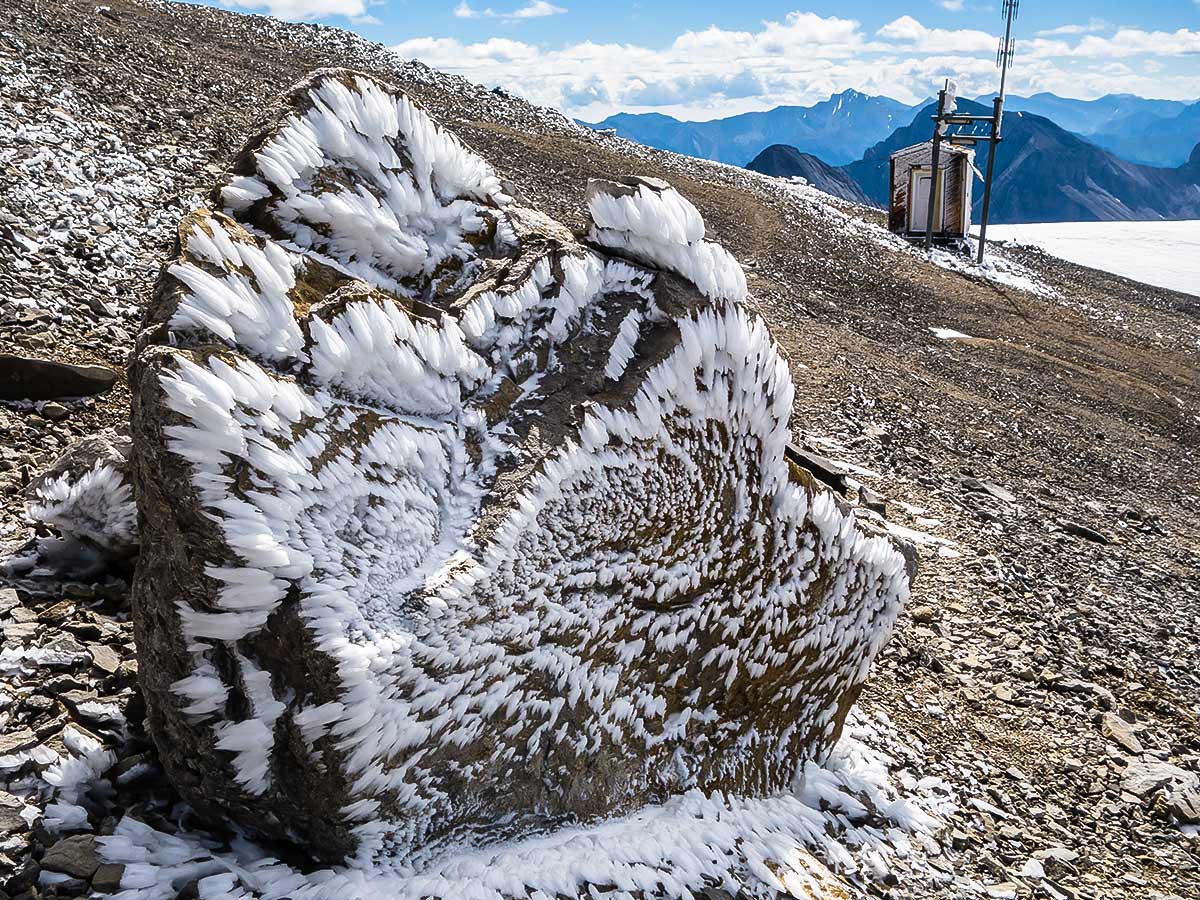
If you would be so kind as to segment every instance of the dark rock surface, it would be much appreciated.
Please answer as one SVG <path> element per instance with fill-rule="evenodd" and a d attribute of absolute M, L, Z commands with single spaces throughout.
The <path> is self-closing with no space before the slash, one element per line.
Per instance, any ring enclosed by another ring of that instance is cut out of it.
<path fill-rule="evenodd" d="M 117 380 L 117 372 L 105 367 L 90 365 L 85 366 L 0 353 L 0 400 L 15 400 L 43 401 L 91 396 L 109 391 Z"/>

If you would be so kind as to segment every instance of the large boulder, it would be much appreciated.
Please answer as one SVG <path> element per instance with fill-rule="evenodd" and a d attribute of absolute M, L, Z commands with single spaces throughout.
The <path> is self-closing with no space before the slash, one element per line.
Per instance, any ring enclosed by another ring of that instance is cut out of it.
<path fill-rule="evenodd" d="M 801 763 L 829 750 L 909 589 L 907 561 L 886 538 L 867 535 L 833 497 L 784 457 L 794 392 L 788 369 L 761 320 L 745 307 L 746 280 L 731 254 L 705 239 L 700 213 L 667 184 L 647 179 L 594 183 L 588 192 L 593 229 L 583 238 L 511 199 L 494 170 L 401 93 L 365 75 L 323 70 L 293 89 L 214 193 L 214 207 L 185 217 L 131 371 L 135 481 L 143 540 L 134 594 L 141 677 L 152 729 L 170 776 L 199 811 L 233 818 L 252 832 L 297 841 L 325 861 L 385 854 L 403 859 L 451 841 L 478 841 L 614 814 L 692 790 L 759 796 L 788 786 Z"/>

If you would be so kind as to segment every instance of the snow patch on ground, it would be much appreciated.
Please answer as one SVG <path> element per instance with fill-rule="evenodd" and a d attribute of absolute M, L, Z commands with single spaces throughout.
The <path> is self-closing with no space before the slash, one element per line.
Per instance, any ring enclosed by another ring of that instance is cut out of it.
<path fill-rule="evenodd" d="M 936 338 L 943 340 L 969 340 L 973 339 L 971 336 L 959 331 L 953 329 L 934 327 L 930 327 L 929 330 Z"/>
<path fill-rule="evenodd" d="M 932 263 L 944 269 L 967 276 L 1022 290 L 1040 297 L 1051 299 L 1058 297 L 1058 293 L 1039 279 L 1037 275 L 1017 262 L 1007 259 L 990 246 L 982 264 L 975 261 L 977 249 L 975 241 L 966 241 L 967 253 L 936 248 L 930 251 L 918 250 Z"/>

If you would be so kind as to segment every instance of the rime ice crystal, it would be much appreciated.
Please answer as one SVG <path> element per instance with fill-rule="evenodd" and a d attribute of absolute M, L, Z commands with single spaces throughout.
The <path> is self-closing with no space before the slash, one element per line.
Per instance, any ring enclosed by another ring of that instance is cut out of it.
<path fill-rule="evenodd" d="M 165 269 L 133 374 L 135 474 L 145 530 L 136 588 L 138 639 L 151 725 L 174 780 L 199 808 L 231 816 L 257 832 L 301 841 L 320 857 L 415 860 L 449 843 L 483 841 L 623 813 L 676 796 L 765 795 L 789 786 L 801 765 L 830 749 L 909 588 L 905 559 L 886 538 L 867 536 L 835 500 L 783 459 L 793 398 L 792 380 L 763 323 L 743 306 L 745 276 L 729 252 L 705 239 L 701 214 L 667 184 L 641 179 L 589 187 L 590 246 L 506 195 L 494 170 L 405 97 L 360 74 L 322 71 L 292 90 L 275 125 L 249 145 L 216 195 L 224 212 L 199 211 L 180 224 L 180 256 Z"/>

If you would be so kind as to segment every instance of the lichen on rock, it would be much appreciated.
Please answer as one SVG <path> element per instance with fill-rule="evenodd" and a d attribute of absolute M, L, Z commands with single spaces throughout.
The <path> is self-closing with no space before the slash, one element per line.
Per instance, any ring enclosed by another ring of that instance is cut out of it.
<path fill-rule="evenodd" d="M 451 842 L 480 842 L 610 816 L 693 791 L 760 797 L 788 787 L 803 763 L 829 750 L 909 589 L 905 557 L 885 538 L 867 535 L 833 497 L 784 457 L 794 393 L 789 371 L 761 320 L 744 305 L 746 279 L 728 250 L 706 240 L 700 212 L 663 181 L 594 182 L 588 191 L 593 227 L 585 239 L 510 199 L 493 168 L 386 83 L 345 71 L 321 71 L 296 87 L 214 193 L 214 211 L 197 210 L 180 224 L 178 255 L 164 268 L 132 371 L 134 468 L 142 532 L 135 596 L 140 668 L 152 730 L 173 780 L 200 811 L 231 817 L 256 833 L 299 841 L 318 859 L 417 858 Z"/>

